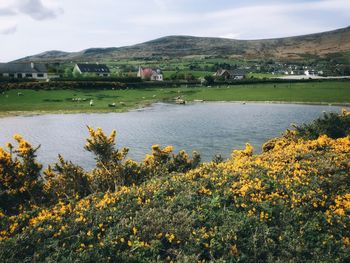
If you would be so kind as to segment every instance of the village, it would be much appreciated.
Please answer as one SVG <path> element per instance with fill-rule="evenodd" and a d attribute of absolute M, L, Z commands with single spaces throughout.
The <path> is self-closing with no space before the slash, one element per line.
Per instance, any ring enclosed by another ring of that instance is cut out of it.
<path fill-rule="evenodd" d="M 181 71 L 177 67 L 173 70 L 169 71 L 170 66 L 164 67 L 166 71 L 159 67 L 135 66 L 130 66 L 126 69 L 98 62 L 94 63 L 77 63 L 62 70 L 60 64 L 48 64 L 42 63 L 28 62 L 26 63 L 0 63 L 0 78 L 5 80 L 8 79 L 24 79 L 47 80 L 59 78 L 76 78 L 76 79 L 89 77 L 106 78 L 118 76 L 138 77 L 144 81 L 149 81 L 160 82 L 166 80 L 174 80 L 179 79 L 205 81 L 203 80 L 213 78 L 219 80 L 231 81 L 258 78 L 293 78 L 298 79 L 323 78 L 333 76 L 342 77 L 350 74 L 347 70 L 332 72 L 317 65 L 313 67 L 311 66 L 277 62 L 260 64 L 256 63 L 238 66 L 225 63 L 219 63 L 206 70 L 199 68 L 199 71 L 191 65 Z M 172 74 L 167 73 L 172 71 Z"/>

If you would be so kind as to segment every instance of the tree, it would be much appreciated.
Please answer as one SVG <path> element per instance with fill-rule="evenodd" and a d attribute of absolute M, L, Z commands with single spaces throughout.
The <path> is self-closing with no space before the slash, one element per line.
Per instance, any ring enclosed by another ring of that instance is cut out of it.
<path fill-rule="evenodd" d="M 210 75 L 206 75 L 204 78 L 207 83 L 208 85 L 209 83 L 209 85 L 214 83 L 214 77 Z"/>

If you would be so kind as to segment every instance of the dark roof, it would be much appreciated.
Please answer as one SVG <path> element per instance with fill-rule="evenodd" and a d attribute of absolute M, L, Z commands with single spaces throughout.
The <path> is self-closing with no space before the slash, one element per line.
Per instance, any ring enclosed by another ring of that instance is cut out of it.
<path fill-rule="evenodd" d="M 33 63 L 33 68 L 31 64 L 32 63 L 0 63 L 0 73 L 11 73 L 9 74 L 16 73 L 47 73 L 48 71 L 47 66 L 44 64 Z"/>
<path fill-rule="evenodd" d="M 77 65 L 82 73 L 86 73 L 90 72 L 95 73 L 110 73 L 110 71 L 106 64 L 78 64 Z"/>
<path fill-rule="evenodd" d="M 243 71 L 239 69 L 231 70 L 221 69 L 223 70 L 219 70 L 216 75 L 219 76 L 224 76 L 222 75 L 226 72 L 231 76 L 243 76 L 245 75 L 244 71 Z"/>
<path fill-rule="evenodd" d="M 236 76 L 243 76 L 245 75 L 244 71 L 239 69 L 234 69 L 236 70 L 229 70 L 227 71 L 231 74 L 229 75 Z"/>

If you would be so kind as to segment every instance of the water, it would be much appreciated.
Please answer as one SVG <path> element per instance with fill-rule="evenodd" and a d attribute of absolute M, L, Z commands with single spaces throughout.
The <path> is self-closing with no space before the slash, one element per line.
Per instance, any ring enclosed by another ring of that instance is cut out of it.
<path fill-rule="evenodd" d="M 176 151 L 183 149 L 189 152 L 196 150 L 200 152 L 203 160 L 211 160 L 214 154 L 220 153 L 228 158 L 233 149 L 243 148 L 246 142 L 251 143 L 259 153 L 262 144 L 268 139 L 279 135 L 293 123 L 299 124 L 310 121 L 322 115 L 322 111 L 331 111 L 340 112 L 340 107 L 307 105 L 249 103 L 244 105 L 237 103 L 203 103 L 184 105 L 157 103 L 151 107 L 125 113 L 89 114 L 67 114 L 9 117 L 0 119 L 0 146 L 4 146 L 6 142 L 13 141 L 12 136 L 16 133 L 20 134 L 34 146 L 41 145 L 38 154 L 39 161 L 45 165 L 56 162 L 59 152 L 67 159 L 88 169 L 92 168 L 94 164 L 93 156 L 83 149 L 88 132 L 86 126 L 101 127 L 106 133 L 110 133 L 112 129 L 117 129 L 117 147 L 130 147 L 129 157 L 136 160 L 144 159 L 145 154 L 151 152 L 152 144 L 158 144 L 162 146 L 173 145 Z"/>

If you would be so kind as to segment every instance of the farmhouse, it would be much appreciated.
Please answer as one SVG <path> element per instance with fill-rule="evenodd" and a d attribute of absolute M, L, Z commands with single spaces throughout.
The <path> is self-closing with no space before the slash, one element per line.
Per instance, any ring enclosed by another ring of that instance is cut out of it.
<path fill-rule="evenodd" d="M 35 63 L 31 62 L 32 63 L 0 63 L 0 77 L 19 78 L 45 79 L 49 78 L 48 77 L 48 69 L 46 65 L 44 64 Z"/>
<path fill-rule="evenodd" d="M 238 69 L 234 70 L 219 69 L 214 75 L 215 77 L 220 78 L 227 80 L 241 80 L 245 78 L 245 75 L 243 71 Z"/>
<path fill-rule="evenodd" d="M 110 75 L 110 69 L 105 64 L 101 64 L 95 63 L 97 64 L 76 64 L 73 70 L 73 74 L 76 76 L 77 75 L 90 76 L 109 77 Z"/>
<path fill-rule="evenodd" d="M 154 81 L 163 81 L 163 76 L 160 70 L 159 69 L 155 70 L 154 70 L 150 68 L 143 68 L 140 66 L 138 71 L 137 76 L 143 79 L 148 79 Z"/>
<path fill-rule="evenodd" d="M 318 76 L 318 72 L 316 70 L 310 69 L 309 70 L 305 70 L 304 73 L 304 75 L 309 76 Z"/>

